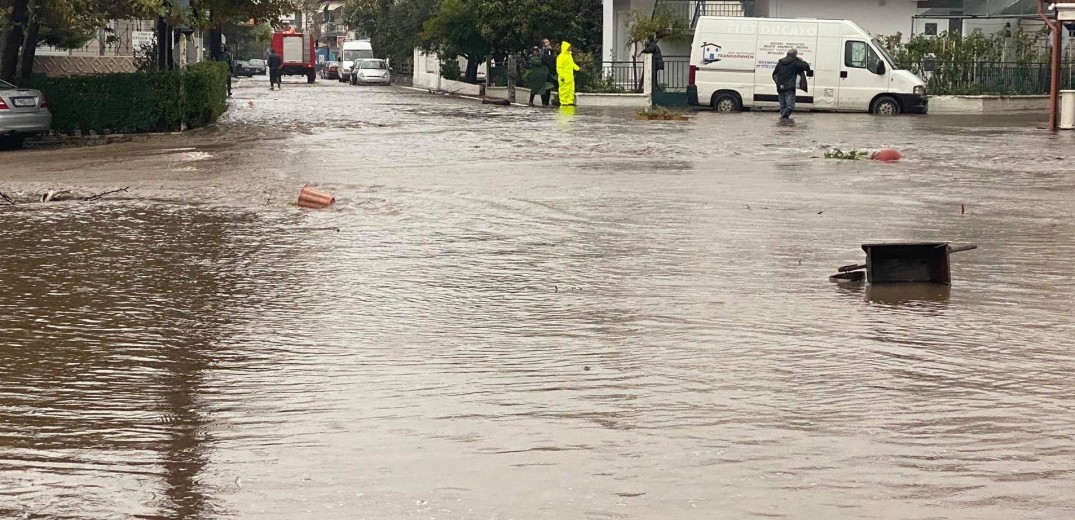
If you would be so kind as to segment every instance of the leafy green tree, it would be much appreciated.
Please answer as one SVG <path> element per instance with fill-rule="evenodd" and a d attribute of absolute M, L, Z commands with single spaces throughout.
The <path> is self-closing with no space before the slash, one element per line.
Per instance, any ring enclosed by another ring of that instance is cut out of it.
<path fill-rule="evenodd" d="M 479 2 L 472 0 L 442 0 L 436 14 L 425 22 L 419 43 L 426 50 L 435 51 L 444 59 L 452 59 L 460 55 L 468 60 L 465 75 L 465 81 L 475 82 L 479 65 L 493 50 L 491 42 L 483 35 L 480 27 L 481 19 L 476 8 Z"/>
<path fill-rule="evenodd" d="M 601 38 L 601 2 L 597 0 L 442 0 L 439 8 L 424 26 L 420 40 L 423 48 L 438 51 L 445 59 L 463 55 L 468 61 L 466 81 L 474 81 L 478 65 L 487 55 L 500 59 L 512 53 L 522 53 L 546 37 L 554 41 L 570 41 L 581 53 L 599 49 Z"/>
<path fill-rule="evenodd" d="M 656 9 L 652 16 L 646 15 L 643 11 L 634 10 L 629 12 L 627 24 L 627 46 L 646 42 L 649 37 L 655 37 L 657 42 L 666 40 L 675 43 L 689 43 L 693 36 L 689 20 L 671 9 L 665 7 Z"/>
<path fill-rule="evenodd" d="M 273 27 L 267 23 L 256 24 L 242 23 L 226 23 L 218 29 L 227 37 L 228 46 L 234 59 L 262 59 L 265 55 L 271 42 Z"/>
<path fill-rule="evenodd" d="M 282 15 L 295 11 L 296 3 L 291 0 L 195 0 L 196 10 L 195 17 L 187 23 L 197 28 L 209 31 L 209 48 L 212 58 L 217 59 L 220 55 L 222 29 L 229 24 L 246 23 L 253 19 L 254 25 L 260 25 L 266 23 L 275 24 Z"/>
<path fill-rule="evenodd" d="M 597 0 L 350 0 L 345 9 L 345 23 L 370 37 L 375 50 L 395 60 L 409 61 L 415 47 L 437 53 L 448 62 L 459 56 L 466 57 L 468 62 L 467 79 L 474 82 L 479 64 L 489 55 L 501 59 L 511 53 L 524 52 L 545 37 L 555 41 L 570 41 L 579 51 L 597 53 L 601 43 L 602 2 Z"/>
<path fill-rule="evenodd" d="M 421 47 L 419 37 L 425 23 L 439 6 L 439 0 L 349 0 L 344 9 L 344 21 L 348 26 L 369 37 L 375 52 L 392 60 L 393 63 L 408 63 L 412 61 L 414 48 Z"/>
<path fill-rule="evenodd" d="M 104 28 L 109 20 L 144 16 L 148 13 L 165 13 L 163 0 L 0 0 L 0 13 L 7 13 L 0 20 L 0 31 L 3 35 L 0 54 L 0 79 L 14 81 L 20 60 L 20 50 L 25 48 L 27 52 L 22 55 L 22 75 L 27 77 L 32 70 L 33 56 L 36 45 L 43 42 L 42 38 L 51 38 L 66 45 L 77 46 L 79 37 L 93 34 L 100 28 Z"/>

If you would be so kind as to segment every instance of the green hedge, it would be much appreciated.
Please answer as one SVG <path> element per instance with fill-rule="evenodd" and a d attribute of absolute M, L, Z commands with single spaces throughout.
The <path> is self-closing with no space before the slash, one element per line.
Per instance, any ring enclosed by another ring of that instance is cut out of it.
<path fill-rule="evenodd" d="M 181 69 L 163 71 L 58 77 L 34 76 L 25 86 L 43 90 L 53 117 L 53 130 L 62 134 L 89 133 L 127 133 L 180 130 L 185 125 L 189 129 L 214 123 L 227 108 L 227 67 L 221 62 L 203 62 Z"/>

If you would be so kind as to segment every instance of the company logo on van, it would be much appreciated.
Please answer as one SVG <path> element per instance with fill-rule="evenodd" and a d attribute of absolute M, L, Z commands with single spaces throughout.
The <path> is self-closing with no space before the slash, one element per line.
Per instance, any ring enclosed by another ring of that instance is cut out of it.
<path fill-rule="evenodd" d="M 720 61 L 721 59 L 718 55 L 722 47 L 718 44 L 706 42 L 702 44 L 702 58 L 703 64 L 708 64 Z"/>

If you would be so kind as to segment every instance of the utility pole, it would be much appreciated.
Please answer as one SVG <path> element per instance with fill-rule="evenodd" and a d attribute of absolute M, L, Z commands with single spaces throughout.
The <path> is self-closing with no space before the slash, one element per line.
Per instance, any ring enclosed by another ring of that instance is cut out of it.
<path fill-rule="evenodd" d="M 1060 90 L 1062 31 L 1064 21 L 1075 21 L 1075 3 L 1054 3 L 1049 5 L 1048 9 L 1054 11 L 1055 17 L 1046 16 L 1046 0 L 1039 0 L 1039 15 L 1043 21 L 1051 30 L 1052 41 L 1050 71 L 1050 104 L 1049 125 L 1050 131 L 1055 133 L 1058 129 L 1059 96 Z"/>

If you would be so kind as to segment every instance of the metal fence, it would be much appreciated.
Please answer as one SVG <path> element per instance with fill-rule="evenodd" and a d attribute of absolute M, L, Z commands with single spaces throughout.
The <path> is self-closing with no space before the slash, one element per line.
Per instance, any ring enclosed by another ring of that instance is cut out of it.
<path fill-rule="evenodd" d="M 391 73 L 394 75 L 400 75 L 413 76 L 414 67 L 412 63 L 392 63 L 390 69 Z"/>
<path fill-rule="evenodd" d="M 664 70 L 658 73 L 658 89 L 668 92 L 685 92 L 688 86 L 690 63 L 690 56 L 664 56 Z"/>
<path fill-rule="evenodd" d="M 923 73 L 927 83 L 928 93 L 939 95 L 1044 95 L 1050 92 L 1051 69 L 1049 63 L 994 63 L 992 64 L 977 64 L 958 71 L 938 71 Z M 1075 83 L 1075 62 L 1062 63 L 1060 81 L 1062 89 L 1071 89 Z"/>
<path fill-rule="evenodd" d="M 991 64 L 979 64 L 957 72 L 943 72 L 923 73 L 929 94 L 942 95 L 1044 95 L 1050 93 L 1050 67 L 1048 63 L 1021 64 L 1017 63 L 995 63 Z M 658 73 L 658 90 L 669 92 L 685 92 L 688 84 L 690 65 L 689 56 L 664 56 L 664 70 Z M 642 62 L 638 61 L 634 68 L 631 62 L 615 62 L 612 67 L 617 84 L 641 86 Z M 1066 62 L 1062 64 L 1060 83 L 1062 89 L 1075 89 L 1075 62 Z"/>
<path fill-rule="evenodd" d="M 390 71 L 392 76 L 392 80 L 394 83 L 409 86 L 413 84 L 413 73 L 414 69 L 412 63 L 393 63 L 390 66 Z"/>
<path fill-rule="evenodd" d="M 642 91 L 643 60 L 635 61 L 615 61 L 605 62 L 598 67 L 596 76 L 593 72 L 576 75 L 576 89 L 581 92 L 602 93 L 633 93 Z"/>
<path fill-rule="evenodd" d="M 755 0 L 657 0 L 654 9 L 654 13 L 664 10 L 668 11 L 691 22 L 691 28 L 695 27 L 699 16 L 717 16 L 750 17 L 755 16 Z"/>
<path fill-rule="evenodd" d="M 76 56 L 132 56 L 137 49 L 135 50 L 134 33 L 139 31 L 148 32 L 155 30 L 155 20 L 113 20 L 108 23 L 108 28 L 99 30 L 97 36 L 89 41 L 82 48 L 72 50 L 69 54 Z"/>
<path fill-rule="evenodd" d="M 593 78 L 591 74 L 579 75 L 577 81 L 577 89 L 582 92 L 624 93 L 639 93 L 643 92 L 645 77 L 644 60 L 640 59 L 632 61 L 619 61 L 605 62 L 600 66 L 601 76 Z M 670 92 L 685 92 L 687 87 L 690 65 L 689 56 L 664 56 L 664 70 L 658 73 L 658 90 Z"/>

